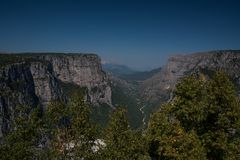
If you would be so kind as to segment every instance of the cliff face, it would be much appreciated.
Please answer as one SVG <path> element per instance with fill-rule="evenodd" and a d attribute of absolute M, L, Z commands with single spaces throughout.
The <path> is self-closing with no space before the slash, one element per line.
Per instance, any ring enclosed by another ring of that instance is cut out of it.
<path fill-rule="evenodd" d="M 96 105 L 100 103 L 105 103 L 111 106 L 111 89 L 108 83 L 108 80 L 106 74 L 102 71 L 101 62 L 100 58 L 96 55 L 92 54 L 87 55 L 83 54 L 64 54 L 62 55 L 47 55 L 39 56 L 38 58 L 49 61 L 52 65 L 53 66 L 53 70 L 57 78 L 64 82 L 69 83 L 73 83 L 78 85 L 82 87 L 87 87 L 88 91 L 89 101 L 94 104 Z"/>
<path fill-rule="evenodd" d="M 161 103 L 168 101 L 171 95 L 171 93 L 179 79 L 185 76 L 198 72 L 202 72 L 207 74 L 218 69 L 224 70 L 230 76 L 237 86 L 240 86 L 240 51 L 215 51 L 211 52 L 198 53 L 187 55 L 181 55 L 170 57 L 167 63 L 161 70 L 161 71 L 151 78 L 143 82 L 143 84 L 141 87 L 142 92 L 142 96 L 145 102 L 155 102 L 157 101 Z"/>
<path fill-rule="evenodd" d="M 111 106 L 111 89 L 108 83 L 107 77 L 101 68 L 100 58 L 96 55 L 72 54 L 15 54 L 11 55 L 0 55 L 8 60 L 2 62 L 0 68 L 0 138 L 11 129 L 11 122 L 14 118 L 14 111 L 17 105 L 28 105 L 33 107 L 39 105 L 44 109 L 51 100 L 58 100 L 60 99 L 65 100 L 66 98 L 61 88 L 60 81 L 67 83 L 73 83 L 81 87 L 86 87 L 88 100 L 95 105 L 105 103 Z"/>
<path fill-rule="evenodd" d="M 49 102 L 49 101 L 54 100 L 60 99 L 64 99 L 64 96 L 62 92 L 61 88 L 59 84 L 59 80 L 54 76 L 53 71 L 52 64 L 48 63 L 36 62 L 31 62 L 30 69 L 34 84 L 34 87 L 35 93 L 39 100 L 39 102 L 42 107 L 46 107 Z"/>
<path fill-rule="evenodd" d="M 21 62 L 19 63 L 12 64 L 2 67 L 0 70 L 0 113 L 0 138 L 8 131 L 11 129 L 11 123 L 14 119 L 15 109 L 18 105 L 28 105 L 33 107 L 39 105 L 45 107 L 50 100 L 54 100 L 61 99 L 63 96 L 60 88 L 59 88 L 57 79 L 52 75 L 51 65 L 46 63 L 38 62 L 26 63 L 28 62 Z"/>

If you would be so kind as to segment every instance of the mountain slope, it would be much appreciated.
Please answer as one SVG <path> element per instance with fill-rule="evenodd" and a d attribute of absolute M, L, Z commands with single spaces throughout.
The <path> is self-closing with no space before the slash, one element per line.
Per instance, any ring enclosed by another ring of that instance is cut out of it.
<path fill-rule="evenodd" d="M 229 75 L 232 80 L 236 85 L 239 93 L 240 93 L 240 50 L 224 50 L 222 51 L 216 51 L 196 53 L 188 55 L 179 55 L 170 57 L 166 65 L 162 67 L 161 71 L 152 77 L 144 81 L 140 87 L 141 98 L 145 104 L 149 105 L 148 110 L 151 111 L 156 110 L 162 103 L 166 102 L 171 98 L 171 94 L 177 82 L 183 77 L 192 74 L 204 73 L 206 75 L 211 76 L 211 73 L 219 69 L 223 70 Z"/>
<path fill-rule="evenodd" d="M 149 71 L 139 71 L 129 74 L 123 74 L 118 76 L 118 77 L 128 81 L 143 81 L 150 78 L 159 72 L 160 72 L 161 68 L 156 68 L 158 69 L 154 69 Z"/>
<path fill-rule="evenodd" d="M 103 66 L 103 70 L 108 73 L 119 78 L 129 81 L 142 81 L 147 79 L 150 78 L 161 70 L 161 68 L 154 69 L 149 71 L 137 71 L 130 68 L 128 66 L 116 64 L 111 64 L 107 63 L 102 65 Z"/>
<path fill-rule="evenodd" d="M 114 75 L 115 76 L 126 75 L 135 73 L 137 71 L 135 71 L 127 66 L 118 64 L 106 63 L 104 64 L 102 64 L 103 70 Z"/>
<path fill-rule="evenodd" d="M 140 128 L 146 125 L 145 120 L 145 114 L 143 110 L 144 107 L 141 102 L 142 101 L 140 97 L 138 92 L 139 88 L 139 86 L 141 86 L 142 81 L 153 76 L 153 75 L 161 70 L 161 68 L 160 68 L 150 71 L 140 72 L 136 72 L 129 74 L 121 74 L 115 75 L 110 72 L 106 71 L 109 75 L 109 79 L 111 80 L 112 96 L 112 102 L 115 107 L 122 106 L 126 106 L 128 111 L 128 116 L 130 123 L 133 128 Z"/>
<path fill-rule="evenodd" d="M 63 84 L 71 84 L 76 85 L 80 88 L 86 88 L 86 100 L 93 105 L 107 104 L 108 106 L 112 107 L 111 88 L 106 74 L 102 71 L 101 66 L 100 59 L 97 55 L 91 54 L 67 54 L 38 53 L 34 54 L 0 54 L 0 128 L 0 138 L 11 129 L 11 122 L 13 121 L 15 112 L 15 107 L 19 105 L 28 105 L 32 107 L 39 105 L 44 109 L 51 100 L 67 100 L 67 94 L 65 93 Z"/>

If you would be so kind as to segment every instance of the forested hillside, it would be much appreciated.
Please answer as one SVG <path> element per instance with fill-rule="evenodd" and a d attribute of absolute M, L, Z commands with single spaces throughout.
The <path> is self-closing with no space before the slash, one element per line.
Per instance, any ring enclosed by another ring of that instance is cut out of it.
<path fill-rule="evenodd" d="M 221 71 L 217 71 L 210 79 L 206 78 L 204 74 L 192 75 L 184 78 L 177 84 L 172 101 L 162 105 L 160 110 L 152 115 L 146 129 L 141 131 L 133 131 L 129 125 L 126 109 L 120 107 L 112 113 L 106 128 L 102 129 L 93 122 L 90 117 L 91 110 L 80 95 L 75 94 L 67 104 L 57 101 L 52 101 L 48 106 L 45 114 L 42 114 L 37 106 L 33 109 L 27 106 L 19 106 L 15 112 L 16 118 L 14 122 L 14 130 L 8 133 L 0 148 L 0 159 L 107 159 L 139 159 L 143 160 L 158 159 L 200 159 L 239 159 L 240 155 L 239 151 L 240 143 L 240 106 L 239 99 L 233 84 L 225 73 Z"/>

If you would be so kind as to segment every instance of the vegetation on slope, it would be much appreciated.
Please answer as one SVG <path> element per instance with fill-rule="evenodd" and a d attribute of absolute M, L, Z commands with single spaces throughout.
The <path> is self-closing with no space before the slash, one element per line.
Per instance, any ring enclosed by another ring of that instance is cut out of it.
<path fill-rule="evenodd" d="M 226 75 L 221 72 L 217 72 L 211 80 L 206 80 L 202 74 L 199 78 L 192 76 L 185 78 L 176 86 L 175 97 L 173 102 L 163 105 L 160 111 L 156 113 L 151 117 L 148 129 L 147 130 L 147 135 L 150 146 L 150 155 L 159 159 L 239 159 L 240 153 L 238 149 L 240 144 L 239 142 L 240 138 L 239 136 L 240 126 L 240 107 L 239 100 L 234 89 L 233 85 Z"/>
<path fill-rule="evenodd" d="M 94 106 L 90 104 L 88 105 L 91 107 L 91 111 L 90 115 L 92 120 L 97 123 L 103 127 L 105 127 L 109 118 L 110 113 L 112 112 L 112 108 L 109 105 L 105 104 L 101 104 L 98 106 Z M 78 94 L 76 95 L 80 95 L 84 96 L 87 95 L 87 88 L 85 87 L 81 87 L 75 84 L 71 83 L 60 82 L 62 88 L 64 93 L 68 99 L 72 98 L 72 96 Z"/>
<path fill-rule="evenodd" d="M 174 159 L 178 160 L 187 159 L 208 159 L 212 160 L 223 159 L 240 159 L 240 107 L 239 98 L 236 93 L 233 85 L 224 73 L 218 72 L 209 80 L 202 75 L 198 76 L 191 76 L 184 78 L 177 84 L 174 98 L 172 102 L 162 105 L 160 110 L 152 115 L 147 129 L 142 133 L 137 132 L 131 129 L 125 109 L 119 108 L 113 112 L 106 129 L 97 129 L 95 123 L 91 121 L 90 112 L 90 108 L 84 101 L 82 97 L 75 97 L 67 104 L 59 102 L 52 102 L 47 108 L 46 113 L 42 116 L 37 109 L 32 110 L 21 108 L 17 111 L 14 130 L 8 134 L 0 148 L 0 159 L 101 159 L 120 159 L 118 160 L 133 159 L 150 160 L 151 158 L 156 159 Z M 101 144 L 95 143 L 99 138 L 103 143 Z"/>
<path fill-rule="evenodd" d="M 113 86 L 112 89 L 112 103 L 117 107 L 121 106 L 125 106 L 127 108 L 128 112 L 127 111 L 128 118 L 132 127 L 135 129 L 136 129 L 142 126 L 142 122 L 143 116 L 139 109 L 140 109 L 140 107 L 137 101 L 136 97 L 133 97 L 135 96 L 129 94 L 125 94 L 121 88 L 117 86 Z"/>

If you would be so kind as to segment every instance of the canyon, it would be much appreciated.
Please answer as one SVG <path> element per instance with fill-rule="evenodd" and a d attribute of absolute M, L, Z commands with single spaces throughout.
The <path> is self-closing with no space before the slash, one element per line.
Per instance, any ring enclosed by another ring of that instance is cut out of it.
<path fill-rule="evenodd" d="M 202 52 L 184 55 L 176 55 L 169 58 L 166 64 L 155 70 L 150 72 L 127 72 L 127 75 L 118 71 L 116 75 L 105 66 L 103 71 L 100 57 L 95 54 L 61 53 L 40 53 L 0 54 L 0 139 L 12 129 L 12 122 L 15 116 L 15 108 L 19 105 L 28 105 L 32 107 L 40 106 L 44 112 L 50 101 L 57 100 L 67 102 L 72 90 L 84 89 L 85 99 L 95 110 L 93 117 L 97 117 L 97 121 L 103 120 L 105 124 L 110 113 L 120 106 L 126 106 L 128 110 L 128 117 L 133 128 L 142 128 L 147 126 L 148 120 L 151 114 L 159 110 L 162 104 L 169 102 L 174 98 L 174 92 L 175 86 L 183 77 L 194 74 L 198 77 L 201 73 L 207 78 L 211 76 L 215 70 L 222 70 L 226 72 L 235 85 L 238 95 L 240 92 L 240 50 L 223 50 L 219 51 Z"/>

